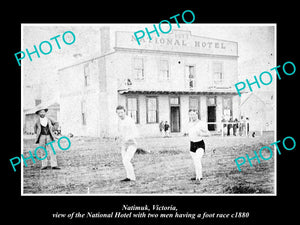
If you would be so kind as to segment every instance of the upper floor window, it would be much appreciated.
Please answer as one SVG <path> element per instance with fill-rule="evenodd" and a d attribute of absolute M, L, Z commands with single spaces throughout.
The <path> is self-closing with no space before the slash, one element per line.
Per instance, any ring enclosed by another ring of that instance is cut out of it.
<path fill-rule="evenodd" d="M 160 60 L 160 72 L 159 76 L 160 80 L 169 80 L 170 76 L 169 71 L 169 64 L 168 60 Z"/>
<path fill-rule="evenodd" d="M 140 80 L 144 80 L 144 65 L 143 58 L 134 58 L 133 67 L 134 75 L 135 79 Z"/>
<path fill-rule="evenodd" d="M 223 78 L 224 80 L 223 69 L 223 64 L 220 62 L 214 62 L 213 65 L 213 80 L 216 82 L 222 82 Z"/>
<path fill-rule="evenodd" d="M 185 73 L 187 78 L 188 84 L 189 89 L 191 89 L 195 88 L 195 66 L 188 65 L 186 66 L 185 67 Z"/>

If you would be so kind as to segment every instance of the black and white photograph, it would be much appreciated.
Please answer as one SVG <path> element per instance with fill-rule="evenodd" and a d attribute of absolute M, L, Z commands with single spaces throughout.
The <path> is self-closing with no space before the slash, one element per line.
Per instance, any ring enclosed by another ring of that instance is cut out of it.
<path fill-rule="evenodd" d="M 277 82 L 276 68 L 277 40 L 277 23 L 244 24 L 238 23 L 175 23 L 166 21 L 162 23 L 127 23 L 119 24 L 109 23 L 89 24 L 21 23 L 21 51 L 15 55 L 16 67 L 20 66 L 22 79 L 21 88 L 21 146 L 22 158 L 11 160 L 12 170 L 21 170 L 21 196 L 216 196 L 275 196 L 277 192 L 276 108 Z M 280 75 L 292 74 L 295 69 L 293 62 L 281 62 Z M 284 141 L 285 147 L 291 149 L 295 140 L 287 137 Z M 186 11 L 186 21 L 191 19 Z"/>
<path fill-rule="evenodd" d="M 181 2 L 156 2 L 111 2 L 63 2 L 43 3 L 25 2 L 3 7 L 3 43 L 2 118 L 4 178 L 2 182 L 4 193 L 2 220 L 11 223 L 49 224 L 53 225 L 70 224 L 158 224 L 170 225 L 181 224 L 273 224 L 283 220 L 288 224 L 294 224 L 298 214 L 296 205 L 298 193 L 297 176 L 298 155 L 296 142 L 298 130 L 297 87 L 298 44 L 296 20 L 297 16 L 296 5 L 288 2 L 266 4 L 251 2 L 221 2 L 203 1 L 187 6 Z"/>

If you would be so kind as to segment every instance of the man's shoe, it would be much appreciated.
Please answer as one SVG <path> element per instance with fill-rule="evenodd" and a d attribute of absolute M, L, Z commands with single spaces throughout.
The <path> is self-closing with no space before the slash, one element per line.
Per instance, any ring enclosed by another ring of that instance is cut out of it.
<path fill-rule="evenodd" d="M 49 167 L 45 166 L 43 168 L 42 166 L 40 170 L 45 170 Z"/>
<path fill-rule="evenodd" d="M 120 181 L 123 182 L 127 182 L 132 180 L 128 178 L 127 178 L 124 179 Z"/>
<path fill-rule="evenodd" d="M 195 181 L 196 179 L 196 177 L 191 178 L 192 181 Z M 204 178 L 200 178 L 199 181 L 203 179 Z"/>
<path fill-rule="evenodd" d="M 52 167 L 50 167 L 54 170 L 59 170 L 62 169 L 56 166 Z"/>

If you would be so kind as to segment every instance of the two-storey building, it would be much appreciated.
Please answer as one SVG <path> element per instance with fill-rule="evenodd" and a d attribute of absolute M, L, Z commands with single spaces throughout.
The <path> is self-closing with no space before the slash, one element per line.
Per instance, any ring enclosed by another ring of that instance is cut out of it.
<path fill-rule="evenodd" d="M 141 45 L 139 45 L 134 38 L 133 32 L 117 31 L 112 32 L 108 27 L 102 27 L 101 32 L 101 52 L 98 57 L 70 66 L 60 69 L 59 74 L 61 81 L 60 107 L 61 113 L 61 125 L 63 132 L 70 132 L 76 135 L 106 136 L 110 137 L 116 135 L 118 119 L 115 111 L 116 105 L 125 105 L 128 114 L 135 120 L 141 135 L 148 136 L 154 136 L 159 135 L 159 121 L 168 121 L 172 133 L 184 132 L 188 119 L 189 108 L 197 111 L 200 119 L 209 122 L 220 122 L 223 116 L 236 118 L 240 117 L 240 98 L 235 91 L 234 86 L 238 79 L 238 43 L 233 41 L 215 39 L 206 37 L 194 36 L 190 31 L 182 30 L 173 30 L 169 34 L 153 37 L 151 41 L 147 38 L 140 39 Z M 208 124 L 209 130 L 217 131 L 221 129 L 220 124 Z"/>

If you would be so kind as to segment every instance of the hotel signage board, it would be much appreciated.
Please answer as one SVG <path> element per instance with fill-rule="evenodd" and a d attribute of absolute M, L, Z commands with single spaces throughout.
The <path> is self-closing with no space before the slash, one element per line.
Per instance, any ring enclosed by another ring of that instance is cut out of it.
<path fill-rule="evenodd" d="M 132 32 L 118 31 L 116 32 L 115 47 L 118 48 L 125 48 L 147 50 L 167 51 L 176 52 L 195 53 L 202 54 L 234 56 L 238 56 L 238 42 L 217 39 L 192 35 L 190 31 L 174 30 L 167 34 L 162 34 L 158 37 L 152 34 L 152 40 L 150 40 L 146 34 L 144 38 L 139 40 L 141 44 L 139 46 Z"/>

